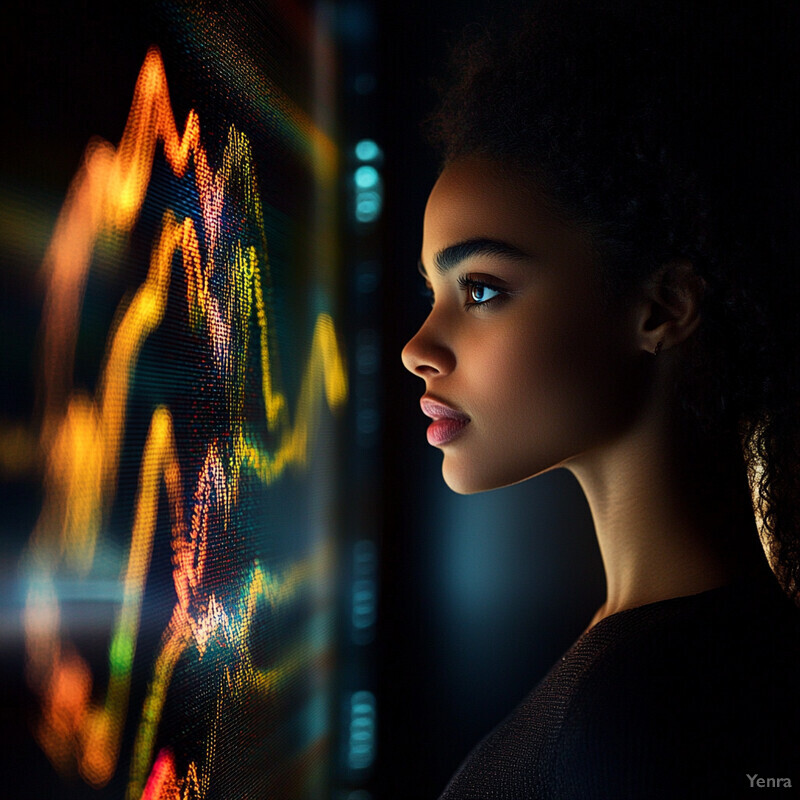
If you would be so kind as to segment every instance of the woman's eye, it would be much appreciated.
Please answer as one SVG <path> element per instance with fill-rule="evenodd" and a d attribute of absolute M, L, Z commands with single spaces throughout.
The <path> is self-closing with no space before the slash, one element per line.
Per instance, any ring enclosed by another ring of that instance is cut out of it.
<path fill-rule="evenodd" d="M 491 288 L 484 284 L 476 283 L 469 287 L 468 295 L 471 301 L 478 304 L 487 302 L 495 297 L 501 295 L 499 291 Z"/>
<path fill-rule="evenodd" d="M 465 303 L 466 307 L 475 306 L 482 306 L 487 304 L 504 294 L 503 291 L 484 282 L 475 280 L 467 277 L 459 278 L 459 284 L 464 291 L 466 296 Z"/>

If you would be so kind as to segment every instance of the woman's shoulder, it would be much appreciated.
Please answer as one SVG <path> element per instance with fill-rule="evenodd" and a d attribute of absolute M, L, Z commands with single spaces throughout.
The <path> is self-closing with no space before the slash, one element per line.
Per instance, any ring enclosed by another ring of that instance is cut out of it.
<path fill-rule="evenodd" d="M 607 616 L 579 638 L 524 701 L 472 753 L 452 781 L 443 798 L 492 797 L 580 798 L 671 797 L 734 797 L 750 788 L 749 775 L 789 779 L 800 787 L 800 772 L 792 773 L 800 748 L 796 721 L 800 716 L 800 613 L 773 582 L 747 580 L 691 596 L 661 601 Z"/>
<path fill-rule="evenodd" d="M 577 657 L 583 649 L 592 654 L 592 669 L 583 674 L 561 723 L 558 739 L 550 753 L 553 773 L 563 777 L 562 796 L 579 796 L 591 786 L 602 785 L 620 792 L 585 796 L 628 796 L 625 786 L 649 786 L 650 796 L 731 797 L 751 788 L 748 774 L 790 779 L 800 787 L 800 773 L 795 772 L 800 750 L 800 733 L 796 722 L 800 714 L 800 612 L 773 581 L 759 579 L 742 581 L 695 595 L 651 604 L 604 619 L 578 641 L 567 657 Z M 574 770 L 576 760 L 587 759 L 592 769 Z"/>
<path fill-rule="evenodd" d="M 665 600 L 620 612 L 602 620 L 581 637 L 567 654 L 576 657 L 584 650 L 592 655 L 594 683 L 628 672 L 646 683 L 653 681 L 686 684 L 703 684 L 705 679 L 714 678 L 718 681 L 758 679 L 771 673 L 775 677 L 784 670 L 800 686 L 791 670 L 800 663 L 800 610 L 783 592 L 773 578 L 760 576 L 745 579 L 697 594 Z"/>

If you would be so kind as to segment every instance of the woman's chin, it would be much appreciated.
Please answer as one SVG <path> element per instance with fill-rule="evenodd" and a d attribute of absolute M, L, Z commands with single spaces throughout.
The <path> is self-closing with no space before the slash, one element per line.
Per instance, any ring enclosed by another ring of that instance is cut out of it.
<path fill-rule="evenodd" d="M 442 467 L 442 475 L 445 483 L 453 492 L 464 495 L 476 493 L 485 490 L 483 486 L 477 480 L 473 470 L 465 469 L 464 465 L 453 463 L 453 460 L 445 453 L 443 458 Z"/>
<path fill-rule="evenodd" d="M 488 491 L 506 486 L 517 481 L 511 480 L 503 480 L 501 476 L 491 474 L 490 470 L 486 469 L 486 465 L 480 465 L 473 463 L 465 465 L 456 462 L 445 454 L 442 466 L 442 475 L 447 486 L 453 491 L 462 495 L 468 495 Z"/>
<path fill-rule="evenodd" d="M 445 452 L 442 465 L 442 476 L 447 486 L 455 493 L 467 495 L 494 490 L 516 484 L 564 465 L 563 462 L 545 462 L 541 464 L 518 464 L 515 469 L 506 464 L 494 469 L 486 462 L 477 463 L 473 460 L 457 459 Z"/>

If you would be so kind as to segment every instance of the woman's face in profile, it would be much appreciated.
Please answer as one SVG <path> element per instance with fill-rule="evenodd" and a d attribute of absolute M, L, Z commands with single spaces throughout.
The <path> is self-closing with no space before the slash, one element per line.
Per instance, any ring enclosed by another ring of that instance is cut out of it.
<path fill-rule="evenodd" d="M 642 355 L 636 343 L 637 305 L 610 310 L 604 301 L 598 260 L 586 232 L 552 213 L 529 180 L 502 170 L 486 159 L 471 156 L 448 164 L 432 190 L 425 210 L 421 266 L 435 300 L 426 321 L 402 351 L 405 366 L 426 382 L 422 408 L 432 419 L 427 441 L 443 450 L 443 475 L 450 488 L 463 494 L 509 485 L 569 461 L 611 442 L 634 417 L 634 381 Z"/>

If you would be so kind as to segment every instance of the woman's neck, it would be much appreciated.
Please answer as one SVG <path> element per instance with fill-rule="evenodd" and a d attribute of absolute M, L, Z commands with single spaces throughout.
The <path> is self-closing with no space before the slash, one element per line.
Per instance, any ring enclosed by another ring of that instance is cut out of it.
<path fill-rule="evenodd" d="M 656 416 L 644 421 L 612 445 L 579 456 L 566 465 L 579 480 L 590 504 L 606 575 L 607 597 L 591 624 L 615 612 L 657 601 L 702 592 L 731 582 L 746 575 L 770 570 L 759 539 L 743 464 L 737 442 L 731 440 L 725 446 L 685 434 L 685 430 Z"/>

